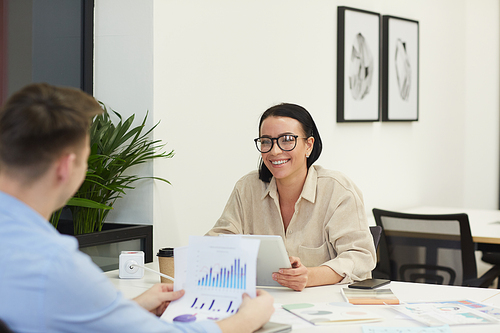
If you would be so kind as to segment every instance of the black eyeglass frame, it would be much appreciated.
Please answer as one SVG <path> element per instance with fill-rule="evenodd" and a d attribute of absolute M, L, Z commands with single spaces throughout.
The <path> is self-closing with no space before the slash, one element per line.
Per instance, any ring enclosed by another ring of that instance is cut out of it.
<path fill-rule="evenodd" d="M 262 153 L 267 153 L 273 149 L 275 140 L 279 148 L 283 151 L 291 151 L 296 148 L 297 143 L 297 139 L 300 137 L 297 135 L 288 134 L 284 134 L 275 138 L 267 137 L 263 137 L 255 138 L 254 140 L 257 150 Z M 280 146 L 279 141 L 280 137 L 281 138 L 287 136 L 294 137 L 295 143 L 292 149 L 284 149 Z M 260 139 L 267 139 L 271 140 L 271 146 L 269 150 L 265 151 L 260 150 L 258 144 L 258 140 L 262 140 Z M 300 138 L 307 139 L 309 138 L 303 137 Z"/>

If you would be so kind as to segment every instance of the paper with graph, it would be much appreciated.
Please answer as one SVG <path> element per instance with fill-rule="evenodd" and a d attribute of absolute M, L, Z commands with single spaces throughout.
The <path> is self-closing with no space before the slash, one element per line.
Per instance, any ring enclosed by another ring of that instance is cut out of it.
<path fill-rule="evenodd" d="M 189 322 L 203 320 L 218 320 L 236 313 L 241 303 L 243 293 L 247 293 L 252 297 L 256 297 L 256 266 L 258 250 L 260 244 L 260 240 L 226 237 L 190 236 L 187 252 L 187 259 L 180 262 L 176 259 L 175 264 L 176 278 L 175 285 L 185 288 L 185 295 L 180 299 L 171 303 L 161 318 L 170 322 Z M 176 272 L 186 272 L 180 274 L 184 282 L 180 279 Z"/>

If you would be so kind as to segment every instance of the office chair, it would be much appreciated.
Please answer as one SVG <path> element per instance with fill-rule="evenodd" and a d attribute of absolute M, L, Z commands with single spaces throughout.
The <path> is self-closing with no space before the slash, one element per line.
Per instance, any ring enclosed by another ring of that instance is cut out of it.
<path fill-rule="evenodd" d="M 374 271 L 374 277 L 385 278 L 398 281 L 456 285 L 476 287 L 487 287 L 491 285 L 494 279 L 500 275 L 500 265 L 495 265 L 481 277 L 477 276 L 475 249 L 470 230 L 469 222 L 467 214 L 428 215 L 420 214 L 409 214 L 382 210 L 374 208 L 373 212 L 377 225 L 382 227 L 383 231 L 380 243 L 379 262 Z"/>
<path fill-rule="evenodd" d="M 382 227 L 378 226 L 370 226 L 370 231 L 372 235 L 374 242 L 375 248 L 377 251 L 380 240 L 382 232 Z"/>
<path fill-rule="evenodd" d="M 495 247 L 490 246 L 490 244 L 481 244 L 481 246 L 477 249 L 482 251 L 482 256 L 481 260 L 487 263 L 494 265 L 500 265 L 500 252 L 497 252 L 498 248 L 493 248 Z M 497 283 L 497 288 L 500 289 L 500 277 Z"/>
<path fill-rule="evenodd" d="M 0 318 L 0 333 L 13 333 L 7 326 L 4 321 L 3 322 Z"/>

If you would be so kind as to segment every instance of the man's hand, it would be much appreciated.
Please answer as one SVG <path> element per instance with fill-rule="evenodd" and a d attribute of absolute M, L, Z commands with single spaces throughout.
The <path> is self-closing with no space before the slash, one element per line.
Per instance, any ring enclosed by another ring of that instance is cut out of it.
<path fill-rule="evenodd" d="M 217 322 L 223 333 L 230 333 L 234 332 L 236 333 L 253 332 L 261 327 L 268 322 L 274 310 L 273 304 L 274 300 L 270 294 L 262 290 L 257 290 L 257 297 L 252 299 L 247 293 L 243 294 L 243 299 L 238 311 L 235 315 L 229 317 Z"/>
<path fill-rule="evenodd" d="M 177 300 L 185 294 L 184 290 L 177 291 L 173 292 L 173 284 L 158 283 L 154 285 L 149 289 L 132 300 L 136 301 L 142 307 L 158 316 L 161 316 L 171 301 Z"/>
<path fill-rule="evenodd" d="M 292 268 L 284 268 L 279 270 L 279 272 L 273 273 L 273 279 L 282 285 L 290 288 L 297 291 L 302 291 L 306 287 L 308 282 L 309 274 L 308 268 L 303 265 L 298 257 L 289 257 Z"/>

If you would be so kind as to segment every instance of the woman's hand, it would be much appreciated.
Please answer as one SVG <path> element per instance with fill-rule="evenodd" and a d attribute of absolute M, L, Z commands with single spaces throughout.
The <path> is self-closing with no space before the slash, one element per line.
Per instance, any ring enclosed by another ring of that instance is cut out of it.
<path fill-rule="evenodd" d="M 171 301 L 177 300 L 185 294 L 184 290 L 173 291 L 173 284 L 159 283 L 154 285 L 149 289 L 140 295 L 133 299 L 135 301 L 141 306 L 147 310 L 158 316 L 161 316 Z"/>
<path fill-rule="evenodd" d="M 298 257 L 289 257 L 292 268 L 284 268 L 279 270 L 279 272 L 273 273 L 273 279 L 282 285 L 290 288 L 297 291 L 302 291 L 307 285 L 309 276 L 309 272 L 308 268 L 303 265 Z"/>

